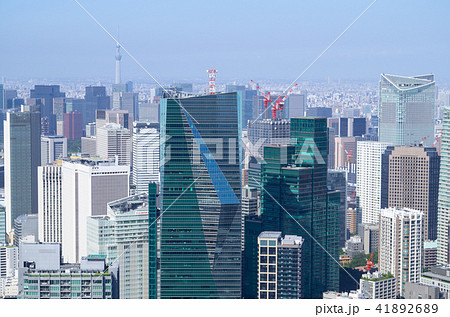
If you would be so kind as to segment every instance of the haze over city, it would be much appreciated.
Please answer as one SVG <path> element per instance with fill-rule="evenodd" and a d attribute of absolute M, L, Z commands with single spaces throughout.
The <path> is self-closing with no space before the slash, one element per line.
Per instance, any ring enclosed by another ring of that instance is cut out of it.
<path fill-rule="evenodd" d="M 199 81 L 205 78 L 204 69 L 212 67 L 219 69 L 218 83 L 237 80 L 247 83 L 249 79 L 291 82 L 373 1 L 350 0 L 346 1 L 202 1 L 80 1 L 115 37 L 119 26 L 121 43 L 160 81 L 182 80 Z M 376 81 L 380 73 L 399 73 L 407 75 L 434 73 L 439 81 L 450 81 L 447 57 L 450 45 L 447 36 L 450 26 L 447 15 L 450 5 L 447 1 L 383 1 L 379 0 L 320 59 L 304 76 L 302 80 L 325 80 L 329 77 L 334 79 Z M 80 8 L 75 1 L 2 1 L 0 5 L 0 27 L 4 30 L 1 34 L 0 70 L 3 77 L 15 79 L 44 78 L 85 79 L 90 78 L 107 80 L 114 77 L 114 42 Z M 123 52 L 123 77 L 132 80 L 152 80 Z"/>

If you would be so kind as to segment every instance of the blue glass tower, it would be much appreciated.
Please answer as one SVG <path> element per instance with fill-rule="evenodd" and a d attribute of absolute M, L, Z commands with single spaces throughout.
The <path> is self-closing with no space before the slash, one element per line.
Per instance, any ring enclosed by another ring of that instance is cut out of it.
<path fill-rule="evenodd" d="M 241 97 L 239 92 L 177 99 L 161 99 L 161 173 L 162 187 L 160 274 L 160 298 L 241 298 L 241 211 L 240 207 L 241 193 L 240 175 Z"/>

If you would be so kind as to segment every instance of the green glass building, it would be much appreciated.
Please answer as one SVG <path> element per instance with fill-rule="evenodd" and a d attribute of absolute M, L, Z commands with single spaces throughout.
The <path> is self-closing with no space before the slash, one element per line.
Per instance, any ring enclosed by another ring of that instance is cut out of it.
<path fill-rule="evenodd" d="M 160 276 L 159 280 L 160 298 L 241 298 L 241 181 L 240 176 L 241 97 L 239 92 L 222 94 L 185 98 L 161 100 L 161 182 L 162 194 L 160 252 Z"/>
<path fill-rule="evenodd" d="M 261 215 L 262 231 L 278 231 L 286 235 L 295 235 L 303 237 L 305 241 L 302 248 L 302 293 L 304 298 L 322 298 L 322 292 L 329 290 L 338 290 L 339 282 L 339 267 L 335 260 L 339 258 L 339 224 L 340 192 L 327 192 L 327 173 L 328 135 L 326 118 L 291 118 L 291 139 L 292 145 L 282 146 L 273 145 L 264 147 L 264 160 L 262 168 Z M 249 285 L 254 288 L 257 281 L 248 280 L 244 280 L 244 285 Z M 246 254 L 251 255 L 250 250 L 245 250 Z M 252 260 L 249 255 L 245 262 Z"/>

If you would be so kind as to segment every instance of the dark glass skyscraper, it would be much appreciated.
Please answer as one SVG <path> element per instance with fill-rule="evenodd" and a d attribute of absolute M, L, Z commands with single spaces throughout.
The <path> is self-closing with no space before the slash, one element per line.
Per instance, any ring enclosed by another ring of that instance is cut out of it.
<path fill-rule="evenodd" d="M 30 89 L 30 97 L 33 104 L 40 106 L 41 122 L 41 130 L 42 134 L 56 134 L 56 117 L 54 113 L 53 104 L 53 98 L 64 98 L 66 93 L 60 92 L 60 85 L 35 85 L 34 89 Z"/>
<path fill-rule="evenodd" d="M 241 298 L 241 213 L 240 206 L 241 194 L 240 175 L 241 97 L 239 92 L 178 99 L 161 99 L 161 158 L 162 202 L 160 262 L 160 298 Z"/>
<path fill-rule="evenodd" d="M 304 298 L 322 298 L 322 292 L 329 290 L 337 290 L 339 281 L 338 271 L 339 267 L 337 263 L 339 247 L 339 226 L 340 192 L 327 192 L 327 171 L 328 135 L 326 118 L 291 118 L 291 137 L 294 145 L 280 146 L 265 146 L 264 151 L 264 160 L 262 167 L 261 213 L 263 231 L 279 231 L 286 235 L 298 235 L 305 239 L 302 254 L 302 293 Z M 247 281 L 248 286 L 255 284 Z M 250 249 L 244 251 L 249 254 Z"/>
<path fill-rule="evenodd" d="M 37 167 L 41 164 L 40 114 L 37 107 L 22 106 L 22 111 L 8 111 L 5 123 L 5 133 L 4 137 L 5 145 L 5 198 L 7 215 L 6 220 L 6 224 L 7 234 L 12 230 L 14 221 L 18 216 L 38 212 L 38 190 Z"/>

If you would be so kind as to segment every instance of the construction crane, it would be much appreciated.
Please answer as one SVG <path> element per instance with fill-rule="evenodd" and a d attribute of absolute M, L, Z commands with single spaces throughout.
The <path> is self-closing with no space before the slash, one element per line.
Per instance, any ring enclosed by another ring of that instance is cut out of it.
<path fill-rule="evenodd" d="M 373 259 L 373 253 L 372 253 L 369 258 L 368 260 L 367 258 L 367 266 L 366 268 L 367 272 L 371 272 L 371 269 L 374 264 Z"/>
<path fill-rule="evenodd" d="M 284 97 L 281 97 L 281 95 L 279 95 L 272 109 L 272 117 L 274 120 L 277 116 L 276 112 L 279 111 L 283 110 L 285 101 L 288 97 L 298 85 L 299 84 L 295 84 L 288 92 Z"/>
<path fill-rule="evenodd" d="M 269 104 L 269 103 L 273 102 L 272 101 L 271 97 L 270 92 L 263 92 L 259 85 L 252 80 L 251 81 L 256 87 L 256 88 L 264 98 L 264 108 L 265 106 L 264 113 L 265 113 Z"/>

